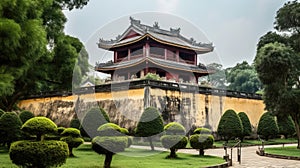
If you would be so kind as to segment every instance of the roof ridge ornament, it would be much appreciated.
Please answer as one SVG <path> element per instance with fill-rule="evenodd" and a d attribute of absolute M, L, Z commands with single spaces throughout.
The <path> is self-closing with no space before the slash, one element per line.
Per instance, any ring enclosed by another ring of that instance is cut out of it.
<path fill-rule="evenodd" d="M 177 28 L 170 28 L 170 32 L 173 34 L 178 35 L 180 34 L 180 28 L 175 29 Z"/>
<path fill-rule="evenodd" d="M 157 21 L 155 22 L 154 23 L 153 28 L 160 29 L 160 27 Z"/>
<path fill-rule="evenodd" d="M 140 25 L 141 23 L 141 21 L 133 18 L 131 15 L 130 18 L 131 25 Z"/>

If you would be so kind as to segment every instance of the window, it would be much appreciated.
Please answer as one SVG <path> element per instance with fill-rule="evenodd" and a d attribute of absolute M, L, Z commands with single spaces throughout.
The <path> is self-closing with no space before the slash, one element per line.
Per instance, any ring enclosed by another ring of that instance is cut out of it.
<path fill-rule="evenodd" d="M 123 51 L 118 51 L 117 54 L 117 60 L 121 59 L 125 59 L 128 55 L 128 51 L 126 50 L 121 50 Z"/>
<path fill-rule="evenodd" d="M 150 55 L 154 56 L 155 57 L 163 57 L 164 58 L 165 53 L 164 48 L 152 46 L 150 46 Z"/>
<path fill-rule="evenodd" d="M 181 60 L 179 61 L 188 63 L 193 64 L 195 60 L 194 55 L 195 54 L 183 52 L 179 52 L 179 56 Z"/>
<path fill-rule="evenodd" d="M 144 54 L 143 53 L 143 48 L 144 47 L 141 46 L 137 47 L 130 49 L 130 55 L 132 56 L 136 56 Z"/>

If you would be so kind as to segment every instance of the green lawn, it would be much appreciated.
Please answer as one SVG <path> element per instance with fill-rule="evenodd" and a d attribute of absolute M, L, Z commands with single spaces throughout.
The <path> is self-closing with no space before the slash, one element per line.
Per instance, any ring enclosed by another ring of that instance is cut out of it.
<path fill-rule="evenodd" d="M 287 156 L 300 157 L 300 149 L 296 149 L 298 148 L 295 146 L 291 146 L 293 147 L 279 147 L 269 148 L 265 148 L 265 152 L 269 154 L 273 154 Z"/>
<path fill-rule="evenodd" d="M 138 167 L 147 168 L 153 168 L 157 167 L 164 168 L 196 168 L 219 164 L 224 163 L 224 160 L 221 158 L 213 156 L 208 156 L 200 157 L 197 155 L 193 155 L 178 153 L 179 158 L 175 159 L 165 159 L 169 152 L 152 151 L 146 150 L 129 148 L 126 151 L 114 156 L 112 163 L 112 168 L 140 168 Z M 91 145 L 84 144 L 80 146 L 80 148 L 73 150 L 76 157 L 72 158 L 68 158 L 67 163 L 62 166 L 62 168 L 102 168 L 103 166 L 104 156 L 96 154 L 95 152 L 91 150 Z M 14 166 L 11 162 L 8 155 L 8 151 L 1 149 L 0 152 L 0 167 L 7 168 L 17 168 L 17 166 Z"/>
<path fill-rule="evenodd" d="M 264 144 L 267 145 L 283 144 L 296 143 L 297 143 L 297 139 L 293 138 L 283 139 L 277 138 L 279 139 L 271 139 L 267 141 L 264 141 Z M 242 142 L 242 146 L 257 145 L 261 145 L 262 143 L 261 141 L 257 140 L 245 140 Z M 223 147 L 223 146 L 225 142 L 226 141 L 215 141 L 214 144 L 216 147 Z M 230 140 L 228 144 L 230 146 L 232 146 L 236 144 L 238 142 L 235 140 Z"/>

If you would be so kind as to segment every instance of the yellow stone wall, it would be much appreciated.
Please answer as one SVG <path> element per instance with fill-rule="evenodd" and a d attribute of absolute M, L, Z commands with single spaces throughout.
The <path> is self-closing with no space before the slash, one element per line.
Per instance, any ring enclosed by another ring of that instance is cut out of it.
<path fill-rule="evenodd" d="M 87 110 L 92 106 L 99 105 L 107 111 L 112 121 L 119 123 L 120 125 L 128 128 L 136 125 L 144 108 L 145 102 L 145 88 L 133 89 L 123 91 L 111 92 L 101 92 L 77 96 L 67 96 L 29 99 L 20 101 L 19 106 L 22 109 L 30 110 L 36 115 L 46 116 L 54 120 L 58 125 L 67 126 L 69 122 L 74 116 L 76 113 L 79 118 L 83 118 Z M 162 112 L 165 106 L 164 101 L 164 97 L 174 97 L 180 99 L 180 111 L 175 114 L 175 121 L 181 122 L 187 128 L 193 125 L 202 126 L 209 124 L 214 132 L 217 130 L 217 126 L 221 116 L 226 110 L 231 109 L 235 110 L 237 112 L 245 112 L 248 116 L 252 125 L 256 128 L 260 117 L 263 114 L 265 106 L 262 100 L 229 97 L 214 95 L 209 95 L 194 93 L 188 93 L 184 92 L 167 90 L 156 88 L 151 88 L 149 96 L 150 106 L 155 106 Z M 205 107 L 209 110 L 206 112 Z"/>

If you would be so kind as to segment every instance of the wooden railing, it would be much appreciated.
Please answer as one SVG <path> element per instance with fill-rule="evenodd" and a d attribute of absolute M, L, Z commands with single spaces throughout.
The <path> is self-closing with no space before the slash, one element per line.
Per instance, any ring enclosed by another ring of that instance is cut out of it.
<path fill-rule="evenodd" d="M 53 91 L 49 92 L 42 92 L 35 94 L 29 95 L 25 98 L 37 98 L 46 97 L 65 96 L 69 96 L 73 94 L 77 95 L 84 94 L 88 94 L 100 92 L 107 92 L 125 90 L 143 88 L 147 86 L 154 88 L 158 88 L 166 90 L 173 90 L 183 92 L 197 93 L 209 95 L 214 95 L 232 97 L 250 99 L 254 99 L 261 100 L 262 98 L 260 94 L 242 92 L 213 88 L 205 87 L 194 84 L 178 83 L 175 82 L 161 81 L 146 79 L 139 80 L 128 80 L 120 82 L 113 82 L 96 86 L 86 87 L 79 88 L 72 92 L 71 91 L 63 92 L 57 92 Z"/>

